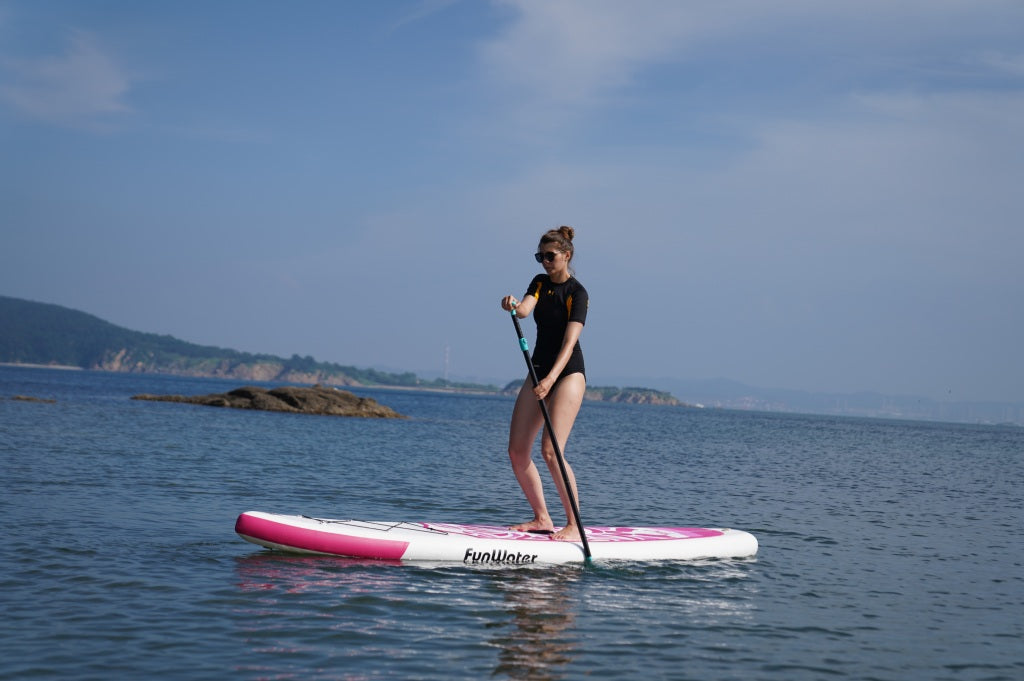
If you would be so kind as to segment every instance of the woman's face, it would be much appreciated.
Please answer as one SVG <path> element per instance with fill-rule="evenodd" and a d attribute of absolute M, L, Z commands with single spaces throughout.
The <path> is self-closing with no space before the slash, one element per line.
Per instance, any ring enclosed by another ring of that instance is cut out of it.
<path fill-rule="evenodd" d="M 542 266 L 548 275 L 557 278 L 563 274 L 567 274 L 569 261 L 569 254 L 558 249 L 557 245 L 553 243 L 542 244 L 538 248 L 537 256 L 540 260 Z"/>

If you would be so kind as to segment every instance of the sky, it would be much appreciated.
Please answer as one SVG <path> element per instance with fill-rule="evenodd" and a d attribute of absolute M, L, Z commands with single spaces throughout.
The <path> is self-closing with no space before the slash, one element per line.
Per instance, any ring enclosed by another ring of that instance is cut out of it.
<path fill-rule="evenodd" d="M 524 375 L 523 358 L 500 297 L 521 294 L 539 269 L 532 256 L 543 231 L 566 223 L 576 229 L 574 269 L 592 299 L 582 340 L 590 384 L 663 386 L 669 379 L 730 379 L 758 387 L 844 393 L 866 391 L 954 400 L 1024 402 L 1024 224 L 1024 4 L 1016 0 L 714 0 L 499 0 L 136 2 L 132 0 L 0 0 L 0 294 L 72 307 L 128 328 L 239 350 L 501 384 Z"/>

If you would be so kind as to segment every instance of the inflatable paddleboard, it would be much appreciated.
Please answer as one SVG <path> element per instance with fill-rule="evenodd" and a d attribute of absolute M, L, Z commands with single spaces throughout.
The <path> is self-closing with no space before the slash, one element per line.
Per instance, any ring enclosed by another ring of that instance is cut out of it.
<path fill-rule="evenodd" d="M 295 553 L 389 560 L 454 562 L 475 565 L 518 565 L 579 562 L 585 559 L 582 543 L 551 540 L 547 535 L 512 530 L 498 526 L 324 519 L 298 515 L 282 515 L 252 511 L 240 514 L 234 529 L 243 539 L 271 549 Z M 684 527 L 588 527 L 585 531 L 593 559 L 647 561 L 751 557 L 757 553 L 758 543 L 753 535 L 740 530 Z"/>

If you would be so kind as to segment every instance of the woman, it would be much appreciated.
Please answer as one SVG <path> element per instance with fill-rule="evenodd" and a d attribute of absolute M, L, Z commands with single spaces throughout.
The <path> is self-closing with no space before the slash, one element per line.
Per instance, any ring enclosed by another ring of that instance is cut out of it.
<path fill-rule="evenodd" d="M 508 451 L 515 475 L 534 513 L 533 520 L 509 528 L 515 530 L 548 533 L 556 540 L 579 541 L 580 537 L 569 498 L 548 432 L 543 435 L 541 452 L 554 480 L 567 516 L 566 525 L 556 533 L 545 502 L 541 479 L 531 456 L 533 444 L 544 423 L 538 400 L 545 399 L 560 451 L 565 452 L 565 445 L 582 402 L 586 386 L 584 362 L 579 340 L 586 318 L 589 301 L 587 290 L 575 279 L 572 267 L 574 230 L 566 225 L 543 234 L 535 258 L 546 271 L 534 278 L 521 302 L 511 295 L 501 299 L 501 307 L 507 311 L 515 310 L 516 316 L 523 319 L 533 311 L 537 329 L 537 337 L 532 360 L 538 379 L 536 388 L 528 376 L 519 392 L 511 419 Z M 579 499 L 572 470 L 566 461 L 565 468 L 575 499 Z"/>

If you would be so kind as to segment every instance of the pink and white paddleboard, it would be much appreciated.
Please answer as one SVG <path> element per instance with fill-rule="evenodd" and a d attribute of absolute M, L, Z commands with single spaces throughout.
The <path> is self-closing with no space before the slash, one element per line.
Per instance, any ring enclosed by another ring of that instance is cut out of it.
<path fill-rule="evenodd" d="M 387 522 L 327 519 L 251 511 L 240 514 L 234 529 L 243 539 L 268 548 L 288 552 L 392 560 L 454 562 L 476 565 L 516 565 L 579 562 L 584 560 L 582 542 L 555 541 L 546 536 L 494 526 L 434 523 Z M 753 535 L 741 530 L 680 527 L 586 527 L 587 539 L 593 560 L 685 560 L 750 557 L 757 553 L 758 543 Z"/>

